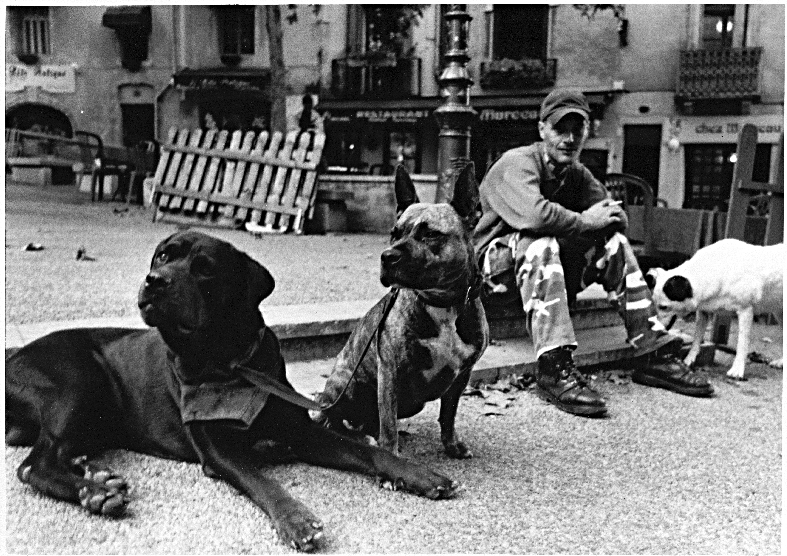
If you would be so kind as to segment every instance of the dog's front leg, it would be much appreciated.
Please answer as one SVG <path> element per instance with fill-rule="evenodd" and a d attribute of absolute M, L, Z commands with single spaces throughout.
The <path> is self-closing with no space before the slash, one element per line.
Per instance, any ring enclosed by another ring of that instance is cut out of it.
<path fill-rule="evenodd" d="M 753 307 L 748 307 L 737 312 L 738 324 L 738 335 L 736 349 L 736 355 L 731 368 L 727 373 L 728 377 L 739 380 L 744 380 L 745 365 L 749 349 L 749 345 L 754 313 Z"/>
<path fill-rule="evenodd" d="M 705 332 L 710 321 L 711 313 L 699 310 L 696 312 L 694 338 L 690 349 L 684 360 L 684 363 L 689 366 L 693 365 L 700 351 L 701 345 L 705 335 Z"/>
<path fill-rule="evenodd" d="M 467 369 L 460 374 L 445 393 L 441 396 L 439 422 L 441 429 L 441 438 L 446 454 L 450 457 L 460 459 L 471 458 L 473 454 L 470 450 L 463 442 L 458 439 L 455 429 L 455 420 L 458 407 L 459 401 L 469 380 L 471 370 Z"/>
<path fill-rule="evenodd" d="M 378 443 L 379 447 L 390 452 L 395 455 L 399 455 L 398 446 L 398 431 L 397 427 L 398 407 L 396 392 L 396 383 L 397 365 L 395 359 L 387 360 L 378 354 L 378 375 L 377 379 L 379 428 Z"/>
<path fill-rule="evenodd" d="M 322 523 L 300 502 L 295 499 L 277 482 L 264 476 L 258 468 L 258 464 L 242 435 L 231 432 L 228 428 L 209 423 L 200 422 L 189 426 L 190 431 L 205 471 L 224 480 L 246 495 L 270 517 L 281 540 L 296 549 L 304 551 L 311 551 L 317 547 L 317 543 L 322 536 Z"/>

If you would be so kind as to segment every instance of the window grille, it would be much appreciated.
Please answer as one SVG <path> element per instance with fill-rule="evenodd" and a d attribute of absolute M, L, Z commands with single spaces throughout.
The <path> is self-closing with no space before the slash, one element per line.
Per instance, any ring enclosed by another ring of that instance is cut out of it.
<path fill-rule="evenodd" d="M 46 55 L 51 53 L 50 43 L 49 20 L 48 8 L 42 8 L 40 9 L 33 9 L 26 11 L 22 17 L 22 54 Z"/>

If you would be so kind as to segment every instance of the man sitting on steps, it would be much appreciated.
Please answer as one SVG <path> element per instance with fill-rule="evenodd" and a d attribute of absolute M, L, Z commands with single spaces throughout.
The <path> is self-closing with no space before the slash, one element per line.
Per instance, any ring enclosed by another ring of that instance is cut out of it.
<path fill-rule="evenodd" d="M 491 295 L 518 290 L 526 315 L 527 329 L 534 343 L 538 359 L 537 386 L 539 394 L 560 409 L 577 415 L 596 416 L 606 413 L 605 401 L 576 368 L 571 354 L 577 344 L 568 309 L 579 292 L 592 283 L 601 283 L 622 317 L 639 366 L 631 377 L 637 383 L 661 387 L 691 396 L 711 396 L 713 389 L 706 379 L 696 374 L 675 356 L 682 340 L 667 332 L 658 319 L 654 305 L 632 249 L 623 233 L 628 225 L 625 213 L 611 198 L 607 190 L 578 160 L 588 134 L 590 107 L 581 92 L 570 90 L 555 90 L 546 97 L 540 109 L 539 131 L 542 142 L 509 150 L 489 169 L 479 189 L 483 214 L 474 232 L 475 249 L 484 275 L 486 292 Z"/>

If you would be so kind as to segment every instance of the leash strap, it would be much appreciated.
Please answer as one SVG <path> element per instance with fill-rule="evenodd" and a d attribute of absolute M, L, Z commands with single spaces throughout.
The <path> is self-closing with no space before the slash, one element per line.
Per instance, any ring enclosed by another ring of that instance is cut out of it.
<path fill-rule="evenodd" d="M 265 374 L 254 369 L 239 364 L 235 366 L 243 378 L 261 389 L 295 405 L 312 411 L 323 411 L 329 409 L 338 403 L 345 393 L 356 374 L 374 339 L 380 332 L 398 296 L 399 290 L 394 287 L 390 301 L 384 309 L 381 319 L 366 343 L 365 347 L 357 361 L 350 378 L 337 398 L 331 404 L 319 404 L 313 400 L 304 396 Z"/>

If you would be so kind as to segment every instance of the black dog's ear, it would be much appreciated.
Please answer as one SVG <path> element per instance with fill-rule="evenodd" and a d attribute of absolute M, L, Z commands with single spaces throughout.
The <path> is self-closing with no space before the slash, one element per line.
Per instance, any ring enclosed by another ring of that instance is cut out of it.
<path fill-rule="evenodd" d="M 414 185 L 407 171 L 403 165 L 399 165 L 396 170 L 395 177 L 395 195 L 397 204 L 396 213 L 397 217 L 401 215 L 410 205 L 419 202 Z"/>
<path fill-rule="evenodd" d="M 475 174 L 474 162 L 469 162 L 458 175 L 454 183 L 454 191 L 451 205 L 456 210 L 460 217 L 466 221 L 468 228 L 473 228 L 477 222 L 478 218 L 479 190 Z"/>
<path fill-rule="evenodd" d="M 247 255 L 243 254 L 246 260 L 246 264 L 248 269 L 247 278 L 247 290 L 250 306 L 257 307 L 261 301 L 268 297 L 273 292 L 275 285 L 275 281 L 273 277 L 267 269 L 259 263 Z"/>
<path fill-rule="evenodd" d="M 663 287 L 663 291 L 666 297 L 671 300 L 680 302 L 693 296 L 693 291 L 689 280 L 683 276 L 677 275 L 666 280 Z"/>

